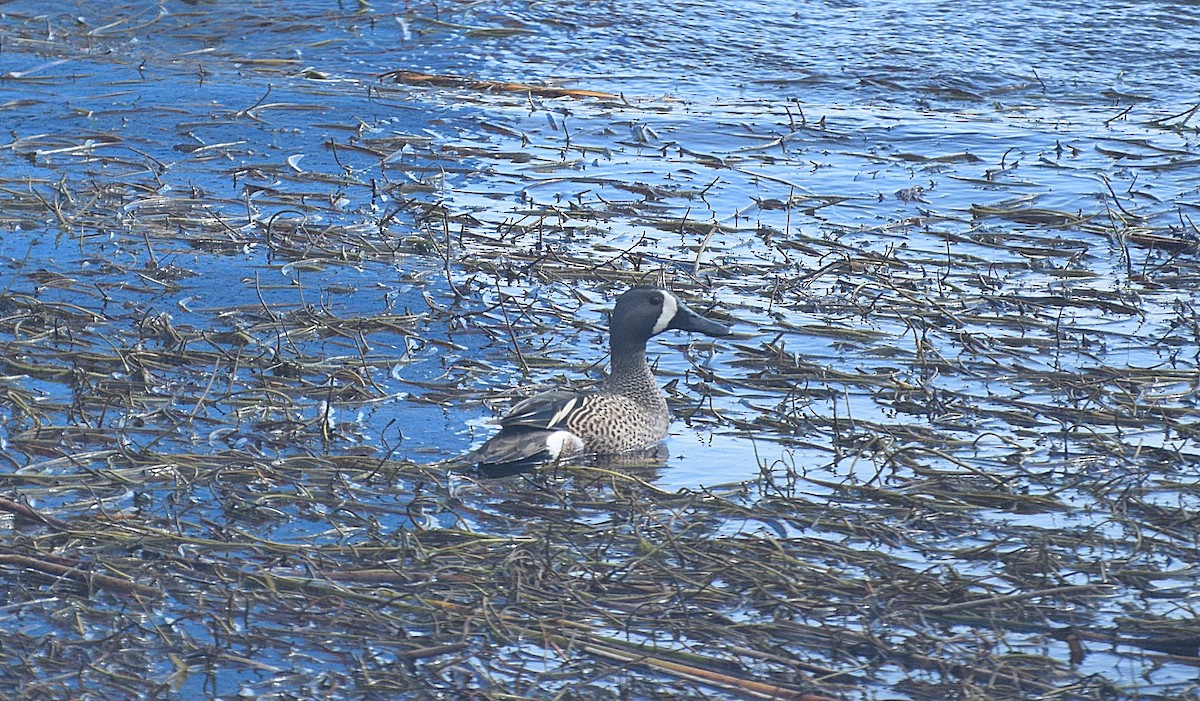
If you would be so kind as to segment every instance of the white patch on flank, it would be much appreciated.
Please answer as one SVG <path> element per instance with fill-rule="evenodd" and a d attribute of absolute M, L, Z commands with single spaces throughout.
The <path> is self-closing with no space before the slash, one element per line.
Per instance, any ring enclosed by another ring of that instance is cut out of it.
<path fill-rule="evenodd" d="M 546 437 L 546 448 L 552 459 L 557 459 L 562 455 L 570 455 L 582 451 L 584 447 L 584 442 L 577 436 L 569 431 L 563 430 L 557 430 Z"/>
<path fill-rule="evenodd" d="M 557 424 L 568 416 L 574 408 L 578 401 L 578 398 L 573 398 L 565 404 L 562 409 L 555 413 L 548 423 L 546 425 L 547 428 L 552 428 Z"/>
<path fill-rule="evenodd" d="M 674 296 L 667 292 L 663 291 L 663 308 L 658 319 L 652 329 L 651 335 L 655 335 L 665 330 L 674 318 L 678 310 L 678 302 Z"/>

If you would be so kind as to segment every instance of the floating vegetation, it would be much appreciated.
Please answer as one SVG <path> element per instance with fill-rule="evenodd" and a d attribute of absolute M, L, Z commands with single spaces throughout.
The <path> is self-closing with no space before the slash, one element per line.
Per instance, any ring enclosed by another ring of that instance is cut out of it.
<path fill-rule="evenodd" d="M 0 144 L 0 615 L 0 687 L 20 699 L 185 697 L 430 698 L 472 692 L 482 698 L 689 699 L 1196 699 L 1200 346 L 1195 107 L 1144 90 L 1086 89 L 1074 73 L 969 78 L 826 70 L 739 80 L 745 94 L 664 94 L 661 79 L 603 70 L 589 40 L 621 57 L 628 38 L 603 8 L 501 2 L 442 7 L 273 8 L 269 21 L 252 7 L 107 7 L 104 18 L 4 9 L 0 81 L 21 91 L 0 103 L 8 127 Z M 489 432 L 483 421 L 536 389 L 589 385 L 603 376 L 605 311 L 621 289 L 662 283 L 738 332 L 732 339 L 668 338 L 656 368 L 677 420 L 662 454 L 555 466 L 533 473 L 488 480 L 452 460 Z M 844 82 L 880 101 L 791 99 L 779 89 L 841 90 Z M 579 81 L 552 74 L 575 59 L 592 71 Z M 658 41 L 637 48 L 663 59 Z"/>
<path fill-rule="evenodd" d="M 401 70 L 384 73 L 382 79 L 391 79 L 399 83 L 447 88 L 457 88 L 488 91 L 512 92 L 543 97 L 561 97 L 618 99 L 618 96 L 600 91 L 542 86 L 536 86 L 528 84 L 487 80 L 469 79 L 456 76 L 440 76 Z"/>

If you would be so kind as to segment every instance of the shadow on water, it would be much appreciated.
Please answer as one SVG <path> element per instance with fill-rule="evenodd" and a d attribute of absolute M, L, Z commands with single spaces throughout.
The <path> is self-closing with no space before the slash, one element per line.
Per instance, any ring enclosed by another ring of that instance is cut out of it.
<path fill-rule="evenodd" d="M 612 471 L 642 480 L 649 483 L 657 482 L 662 469 L 667 466 L 669 452 L 666 446 L 660 445 L 651 449 L 616 455 L 603 455 L 581 456 L 571 460 L 549 465 L 525 462 L 479 465 L 476 469 L 481 476 L 494 479 L 532 473 L 548 475 L 553 478 L 559 474 L 559 468 L 565 468 L 574 465 L 582 465 L 593 470 Z"/>
<path fill-rule="evenodd" d="M 0 514 L 7 515 L 0 551 L 0 685 L 17 698 L 247 697 L 424 698 L 470 690 L 493 697 L 654 698 L 1196 698 L 1197 435 L 1200 252 L 1195 24 L 1177 2 L 1039 6 L 1013 2 L 657 3 L 340 3 L 297 3 L 3 4 L 0 18 Z M 662 453 L 491 478 L 442 465 L 490 435 L 485 421 L 536 390 L 590 387 L 604 375 L 607 311 L 617 293 L 636 283 L 665 284 L 714 317 L 739 319 L 732 339 L 656 338 L 649 353 L 676 420 Z"/>

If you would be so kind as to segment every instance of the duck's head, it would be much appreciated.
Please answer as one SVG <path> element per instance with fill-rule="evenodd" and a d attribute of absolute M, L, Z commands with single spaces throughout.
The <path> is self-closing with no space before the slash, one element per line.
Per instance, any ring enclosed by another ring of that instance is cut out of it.
<path fill-rule="evenodd" d="M 706 318 L 694 312 L 670 292 L 657 288 L 639 287 L 628 290 L 617 299 L 610 323 L 610 334 L 613 353 L 643 348 L 650 337 L 669 329 L 675 329 L 700 333 L 712 336 L 727 336 L 732 331 L 725 325 Z"/>

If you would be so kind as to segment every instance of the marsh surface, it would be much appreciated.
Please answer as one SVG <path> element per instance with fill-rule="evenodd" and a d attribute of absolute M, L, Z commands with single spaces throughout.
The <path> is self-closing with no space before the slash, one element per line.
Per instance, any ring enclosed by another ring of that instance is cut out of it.
<path fill-rule="evenodd" d="M 0 482 L 9 519 L 0 552 L 3 685 L 23 698 L 218 697 L 424 698 L 471 687 L 487 697 L 678 698 L 1197 698 L 1198 435 L 1200 149 L 1196 5 L 1187 3 L 839 2 L 756 3 L 720 3 L 106 3 L 0 5 Z M 524 394 L 558 384 L 585 387 L 604 376 L 605 312 L 618 292 L 635 283 L 665 284 L 713 317 L 737 322 L 733 340 L 664 335 L 651 346 L 677 420 L 662 458 L 586 464 L 493 481 L 442 464 L 488 435 L 487 420 Z"/>

